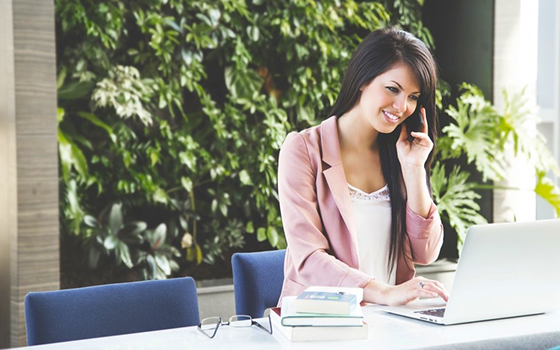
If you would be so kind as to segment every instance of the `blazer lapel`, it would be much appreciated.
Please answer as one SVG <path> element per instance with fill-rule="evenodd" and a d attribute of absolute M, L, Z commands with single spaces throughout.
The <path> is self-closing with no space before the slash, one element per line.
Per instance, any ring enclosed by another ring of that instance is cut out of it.
<path fill-rule="evenodd" d="M 322 171 L 326 180 L 335 202 L 347 227 L 350 241 L 352 244 L 353 258 L 355 266 L 359 266 L 357 252 L 355 248 L 357 241 L 354 215 L 353 211 L 341 158 L 338 134 L 337 117 L 332 117 L 321 123 L 321 138 L 322 158 L 323 162 L 331 166 Z"/>

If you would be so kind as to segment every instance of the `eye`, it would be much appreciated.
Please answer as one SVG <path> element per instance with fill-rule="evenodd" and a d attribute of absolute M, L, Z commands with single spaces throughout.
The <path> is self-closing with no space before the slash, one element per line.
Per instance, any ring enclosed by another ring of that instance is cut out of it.
<path fill-rule="evenodd" d="M 396 88 L 391 86 L 387 86 L 386 89 L 394 93 L 398 93 L 400 91 Z"/>
<path fill-rule="evenodd" d="M 416 102 L 417 101 L 419 100 L 419 96 L 415 95 L 411 95 L 410 97 L 409 95 L 409 99 Z"/>

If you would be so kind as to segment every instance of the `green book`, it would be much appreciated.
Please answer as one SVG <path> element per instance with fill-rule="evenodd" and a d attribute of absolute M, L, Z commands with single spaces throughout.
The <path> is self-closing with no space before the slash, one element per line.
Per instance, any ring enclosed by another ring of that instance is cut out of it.
<path fill-rule="evenodd" d="M 294 305 L 295 312 L 302 313 L 330 314 L 333 315 L 348 315 L 358 305 L 357 298 L 355 294 L 340 292 L 310 291 L 305 291 L 296 298 Z"/>

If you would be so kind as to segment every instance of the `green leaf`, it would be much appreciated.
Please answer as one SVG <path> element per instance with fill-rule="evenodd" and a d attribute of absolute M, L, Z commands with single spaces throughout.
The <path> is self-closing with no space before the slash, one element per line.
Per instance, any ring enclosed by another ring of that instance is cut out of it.
<path fill-rule="evenodd" d="M 217 9 L 211 9 L 209 12 L 209 14 L 211 22 L 212 27 L 216 27 L 218 24 L 221 14 L 219 10 Z"/>
<path fill-rule="evenodd" d="M 199 245 L 197 245 L 195 246 L 196 254 L 196 259 L 197 265 L 200 265 L 202 262 L 203 257 L 202 254 L 202 250 L 201 250 Z"/>
<path fill-rule="evenodd" d="M 111 231 L 112 234 L 117 234 L 123 226 L 122 204 L 120 203 L 114 203 L 111 207 L 111 208 L 109 216 L 109 227 Z"/>
<path fill-rule="evenodd" d="M 183 28 L 182 28 L 176 23 L 172 20 L 168 18 L 166 18 L 165 21 L 165 23 L 174 29 L 178 32 L 183 33 Z"/>
<path fill-rule="evenodd" d="M 64 119 L 65 113 L 65 109 L 60 107 L 58 107 L 57 110 L 57 121 L 59 125 Z"/>
<path fill-rule="evenodd" d="M 155 202 L 166 204 L 168 203 L 169 198 L 167 194 L 163 189 L 159 188 L 157 188 L 153 194 L 153 196 L 152 197 Z"/>
<path fill-rule="evenodd" d="M 100 227 L 99 226 L 97 219 L 90 215 L 85 215 L 84 218 L 84 223 L 88 226 L 94 228 Z"/>
<path fill-rule="evenodd" d="M 63 86 L 67 71 L 65 66 L 62 66 L 62 67 L 57 77 L 57 89 L 59 89 Z"/>
<path fill-rule="evenodd" d="M 253 223 L 254 222 L 250 221 L 248 223 L 247 221 L 246 228 L 246 232 L 248 233 L 252 233 L 250 234 L 254 233 L 254 228 Z"/>
<path fill-rule="evenodd" d="M 234 98 L 244 98 L 249 99 L 253 97 L 253 92 L 259 90 L 262 85 L 263 80 L 255 71 L 251 70 L 238 70 L 235 68 L 230 66 L 225 69 L 225 80 L 226 86 Z"/>
<path fill-rule="evenodd" d="M 250 176 L 247 170 L 242 170 L 239 174 L 239 176 L 240 180 L 243 185 L 251 185 L 253 184 L 251 180 Z"/>
<path fill-rule="evenodd" d="M 156 254 L 155 256 L 155 260 L 157 265 L 163 272 L 166 276 L 170 275 L 171 273 L 171 268 L 168 260 L 166 257 L 159 254 Z"/>
<path fill-rule="evenodd" d="M 103 244 L 106 249 L 108 250 L 112 250 L 116 248 L 119 244 L 120 243 L 118 239 L 115 235 L 108 235 L 104 240 Z"/>
<path fill-rule="evenodd" d="M 181 163 L 187 165 L 188 169 L 195 170 L 196 164 L 196 156 L 191 152 L 180 152 L 179 154 L 179 158 L 181 161 Z"/>
<path fill-rule="evenodd" d="M 193 60 L 193 55 L 192 51 L 185 49 L 187 48 L 182 48 L 181 52 L 182 58 L 186 65 L 186 66 L 190 66 Z"/>
<path fill-rule="evenodd" d="M 285 238 L 282 234 L 280 237 L 279 235 L 279 240 L 277 245 L 276 248 L 279 249 L 286 249 L 287 247 L 287 243 Z"/>
<path fill-rule="evenodd" d="M 154 231 L 153 235 L 152 244 L 152 248 L 155 250 L 162 244 L 165 242 L 166 234 L 167 229 L 166 224 L 162 223 L 163 224 L 158 225 Z"/>
<path fill-rule="evenodd" d="M 249 26 L 251 27 L 247 27 L 247 33 L 250 39 L 251 38 L 255 42 L 259 40 L 259 37 L 260 33 L 258 27 L 254 26 Z"/>
<path fill-rule="evenodd" d="M 269 226 L 267 230 L 267 237 L 269 242 L 272 247 L 276 247 L 278 243 L 279 239 L 279 235 L 275 227 L 271 226 Z"/>
<path fill-rule="evenodd" d="M 178 263 L 174 260 L 169 260 L 169 264 L 172 272 L 176 272 L 179 271 L 180 267 Z"/>
<path fill-rule="evenodd" d="M 121 242 L 120 242 L 119 246 L 120 254 L 120 258 L 123 263 L 129 268 L 132 269 L 134 266 L 131 259 L 130 254 L 129 247 L 125 244 Z"/>
<path fill-rule="evenodd" d="M 257 229 L 257 240 L 260 242 L 262 242 L 266 240 L 267 238 L 267 230 L 263 227 L 261 227 Z"/>
<path fill-rule="evenodd" d="M 82 82 L 78 81 L 74 81 L 65 85 L 58 89 L 57 94 L 58 99 L 63 100 L 73 100 L 78 99 L 84 97 L 91 92 L 94 86 L 95 82 L 93 81 L 84 81 Z"/>
<path fill-rule="evenodd" d="M 186 249 L 186 259 L 191 262 L 195 260 L 196 258 L 196 249 L 194 245 Z"/>
<path fill-rule="evenodd" d="M 227 217 L 228 211 L 228 207 L 225 203 L 221 203 L 219 206 L 220 211 L 224 217 Z"/>
<path fill-rule="evenodd" d="M 191 178 L 185 177 L 181 177 L 181 184 L 186 191 L 190 193 L 191 192 L 192 192 L 193 187 L 193 183 Z"/>
<path fill-rule="evenodd" d="M 156 263 L 153 256 L 151 255 L 147 255 L 146 260 L 149 270 L 149 279 L 156 279 L 157 273 L 157 268 Z"/>
<path fill-rule="evenodd" d="M 535 188 L 535 192 L 550 204 L 552 205 L 556 212 L 556 217 L 560 217 L 560 189 L 552 180 L 545 176 L 545 172 L 540 172 L 538 175 L 538 182 Z"/>
<path fill-rule="evenodd" d="M 88 167 L 86 159 L 84 155 L 78 146 L 70 140 L 66 134 L 59 129 L 58 132 L 58 140 L 59 154 L 63 175 L 63 180 L 68 181 L 72 166 L 74 166 L 78 173 L 84 178 L 88 178 Z"/>
<path fill-rule="evenodd" d="M 88 266 L 92 269 L 93 269 L 97 268 L 100 257 L 100 253 L 101 254 L 99 250 L 92 246 L 88 248 Z"/>

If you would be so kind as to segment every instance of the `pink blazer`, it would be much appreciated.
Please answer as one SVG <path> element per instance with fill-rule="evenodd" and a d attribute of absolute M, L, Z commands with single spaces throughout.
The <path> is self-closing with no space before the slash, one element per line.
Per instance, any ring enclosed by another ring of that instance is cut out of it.
<path fill-rule="evenodd" d="M 281 296 L 298 295 L 307 287 L 315 285 L 353 287 L 363 288 L 374 276 L 370 276 L 360 271 L 357 252 L 355 248 L 356 230 L 352 207 L 341 159 L 338 133 L 337 118 L 333 116 L 316 126 L 297 133 L 293 132 L 288 135 L 282 147 L 279 158 L 278 183 L 280 206 L 284 229 L 288 244 L 284 269 L 284 279 Z M 413 262 L 401 255 L 397 258 L 396 283 L 400 284 L 414 277 L 415 272 L 414 263 L 429 264 L 437 258 L 443 241 L 443 227 L 436 207 L 432 204 L 427 220 L 416 214 L 407 207 L 406 218 L 407 233 L 411 244 L 405 243 L 406 255 L 413 257 Z"/>

